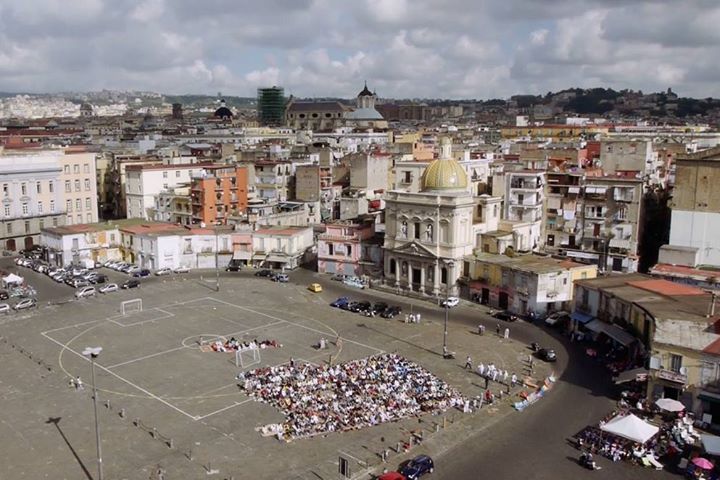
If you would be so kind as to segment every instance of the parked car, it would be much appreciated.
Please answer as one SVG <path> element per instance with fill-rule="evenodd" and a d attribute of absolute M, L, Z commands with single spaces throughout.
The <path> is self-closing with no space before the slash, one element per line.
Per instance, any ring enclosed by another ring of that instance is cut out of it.
<path fill-rule="evenodd" d="M 155 275 L 158 276 L 170 275 L 172 272 L 173 271 L 169 268 L 161 268 L 155 271 Z"/>
<path fill-rule="evenodd" d="M 95 296 L 97 292 L 96 291 L 95 287 L 89 286 L 87 286 L 80 289 L 75 293 L 75 297 L 79 299 L 82 298 L 90 297 Z"/>
<path fill-rule="evenodd" d="M 434 462 L 428 455 L 419 455 L 405 464 L 399 473 L 409 480 L 416 480 L 428 473 L 432 473 L 434 470 Z"/>
<path fill-rule="evenodd" d="M 342 274 L 334 274 L 331 278 L 332 280 L 337 281 L 344 281 L 347 277 L 346 275 Z"/>
<path fill-rule="evenodd" d="M 132 276 L 136 278 L 145 278 L 151 275 L 151 271 L 148 269 L 140 269 L 138 270 L 133 272 Z"/>
<path fill-rule="evenodd" d="M 341 306 L 346 305 L 350 301 L 348 297 L 340 297 L 331 303 L 330 302 L 330 307 L 341 308 Z"/>
<path fill-rule="evenodd" d="M 85 287 L 90 285 L 90 283 L 86 280 L 80 277 L 71 277 L 65 282 L 69 285 L 75 288 L 80 288 Z"/>
<path fill-rule="evenodd" d="M 131 274 L 136 270 L 139 268 L 133 265 L 126 264 L 120 268 L 118 270 L 124 273 Z"/>
<path fill-rule="evenodd" d="M 107 275 L 101 274 L 96 274 L 89 279 L 90 283 L 95 284 L 100 284 L 105 283 L 108 279 Z"/>
<path fill-rule="evenodd" d="M 364 289 L 365 285 L 360 280 L 355 277 L 350 277 L 352 278 L 348 278 L 343 281 L 344 284 L 350 286 L 357 288 Z"/>
<path fill-rule="evenodd" d="M 11 307 L 6 303 L 2 303 L 4 304 L 0 304 L 0 313 L 8 313 L 11 311 Z"/>
<path fill-rule="evenodd" d="M 185 273 L 189 273 L 190 269 L 189 267 L 183 266 L 179 266 L 173 270 L 175 274 Z"/>
<path fill-rule="evenodd" d="M 513 322 L 517 320 L 517 316 L 506 310 L 502 311 L 496 312 L 492 315 L 497 319 L 502 320 L 510 322 Z"/>
<path fill-rule="evenodd" d="M 135 288 L 139 287 L 141 283 L 138 279 L 134 278 L 131 278 L 123 283 L 121 286 L 122 289 L 128 289 Z"/>
<path fill-rule="evenodd" d="M 267 269 L 263 269 L 258 271 L 253 274 L 258 277 L 268 277 L 272 276 L 273 272 L 271 270 Z"/>
<path fill-rule="evenodd" d="M 350 307 L 350 311 L 357 313 L 360 313 L 368 311 L 371 307 L 371 303 L 368 301 L 361 301 L 357 302 L 353 302 Z"/>
<path fill-rule="evenodd" d="M 561 310 L 560 312 L 555 312 L 549 315 L 545 320 L 546 325 L 551 326 L 560 326 L 569 323 L 570 319 L 570 314 Z"/>
<path fill-rule="evenodd" d="M 26 298 L 21 300 L 12 307 L 17 311 L 23 310 L 35 307 L 37 304 L 36 300 L 33 298 Z"/>
<path fill-rule="evenodd" d="M 539 349 L 537 353 L 539 358 L 547 362 L 555 362 L 557 359 L 556 352 L 552 349 L 542 348 L 540 349 Z"/>
<path fill-rule="evenodd" d="M 451 308 L 458 305 L 460 301 L 458 297 L 451 296 L 441 302 L 441 306 Z"/>
<path fill-rule="evenodd" d="M 275 275 L 271 277 L 271 280 L 275 282 L 285 283 L 289 282 L 289 275 L 287 274 L 281 273 Z"/>
<path fill-rule="evenodd" d="M 376 479 L 379 480 L 407 480 L 405 476 L 404 476 L 398 472 L 386 472 Z"/>
<path fill-rule="evenodd" d="M 371 311 L 373 315 L 379 315 L 383 313 L 388 307 L 387 303 L 381 302 L 377 302 L 371 307 L 370 311 Z"/>
<path fill-rule="evenodd" d="M 381 313 L 381 317 L 390 319 L 395 317 L 401 313 L 402 311 L 401 307 L 397 306 L 391 306 Z"/>
<path fill-rule="evenodd" d="M 311 292 L 316 293 L 322 292 L 322 286 L 318 283 L 311 283 L 308 288 Z"/>
<path fill-rule="evenodd" d="M 225 269 L 225 271 L 232 272 L 238 272 L 242 270 L 242 269 L 241 265 L 237 264 L 229 264 Z"/>
<path fill-rule="evenodd" d="M 119 288 L 117 284 L 113 283 L 109 283 L 99 288 L 99 292 L 104 294 L 118 291 Z"/>

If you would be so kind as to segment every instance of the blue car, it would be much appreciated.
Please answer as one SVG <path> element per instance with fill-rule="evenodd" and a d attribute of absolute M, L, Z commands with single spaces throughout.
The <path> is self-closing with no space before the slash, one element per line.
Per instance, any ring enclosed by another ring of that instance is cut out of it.
<path fill-rule="evenodd" d="M 349 302 L 349 298 L 347 297 L 340 297 L 330 304 L 330 306 L 337 308 L 343 308 L 343 306 L 346 306 Z"/>
<path fill-rule="evenodd" d="M 419 455 L 407 463 L 400 471 L 403 476 L 409 480 L 416 480 L 426 474 L 434 472 L 434 462 L 428 455 Z"/>
<path fill-rule="evenodd" d="M 132 274 L 133 277 L 140 278 L 144 278 L 150 276 L 151 274 L 150 270 L 146 269 L 142 269 L 138 271 L 137 271 Z"/>

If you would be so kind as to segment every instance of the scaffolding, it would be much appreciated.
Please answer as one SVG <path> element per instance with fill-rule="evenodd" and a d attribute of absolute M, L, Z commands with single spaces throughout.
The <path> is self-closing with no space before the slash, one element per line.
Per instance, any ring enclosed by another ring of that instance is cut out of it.
<path fill-rule="evenodd" d="M 280 126 L 285 124 L 285 112 L 286 100 L 284 96 L 284 88 L 275 86 L 266 88 L 257 88 L 257 104 L 258 120 L 261 126 Z"/>

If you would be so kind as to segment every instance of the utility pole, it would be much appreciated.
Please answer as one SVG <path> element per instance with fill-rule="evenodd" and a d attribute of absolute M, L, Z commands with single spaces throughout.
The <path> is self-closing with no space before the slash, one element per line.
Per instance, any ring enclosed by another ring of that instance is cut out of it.
<path fill-rule="evenodd" d="M 99 428 L 97 404 L 97 392 L 95 376 L 95 360 L 99 355 L 102 350 L 102 347 L 87 347 L 82 353 L 85 357 L 90 357 L 91 363 L 91 375 L 93 394 L 94 413 L 95 421 L 96 444 L 97 448 L 98 476 L 98 480 L 103 480 L 103 469 L 101 445 L 100 432 Z"/>
<path fill-rule="evenodd" d="M 218 229 L 216 224 L 215 231 L 215 256 L 216 270 L 216 290 L 218 293 L 220 289 L 219 278 L 219 267 L 218 262 L 219 264 L 218 239 Z"/>

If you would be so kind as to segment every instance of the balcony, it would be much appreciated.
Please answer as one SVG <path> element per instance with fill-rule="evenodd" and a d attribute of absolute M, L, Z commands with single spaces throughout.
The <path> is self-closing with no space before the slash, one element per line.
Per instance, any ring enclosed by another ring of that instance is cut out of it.
<path fill-rule="evenodd" d="M 535 191 L 543 188 L 543 184 L 540 182 L 511 182 L 510 188 L 513 189 L 531 191 Z"/>
<path fill-rule="evenodd" d="M 684 387 L 688 384 L 688 377 L 686 373 L 681 373 L 670 370 L 659 368 L 661 369 L 651 369 L 653 374 L 656 379 L 661 380 L 672 383 L 677 384 Z"/>

